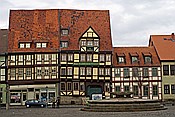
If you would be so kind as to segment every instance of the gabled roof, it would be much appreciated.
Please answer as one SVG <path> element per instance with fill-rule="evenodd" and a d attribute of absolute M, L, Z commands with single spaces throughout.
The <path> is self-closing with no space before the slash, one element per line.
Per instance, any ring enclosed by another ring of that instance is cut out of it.
<path fill-rule="evenodd" d="M 69 46 L 68 48 L 64 48 L 64 50 L 79 50 L 79 38 L 90 28 L 88 27 L 92 27 L 92 28 L 99 37 L 100 39 L 100 50 L 103 51 L 108 51 L 108 50 L 112 51 L 112 41 L 111 37 L 110 20 L 109 11 L 107 10 L 59 10 L 60 12 L 60 23 L 62 28 L 68 28 L 70 31 L 69 35 L 68 35 L 70 40 L 69 42 Z"/>
<path fill-rule="evenodd" d="M 142 67 L 151 66 L 160 66 L 160 62 L 157 55 L 155 50 L 154 47 L 114 47 L 113 56 L 113 64 L 116 68 L 117 66 L 119 67 L 126 66 L 130 67 L 128 66 L 134 66 L 132 67 L 137 66 L 137 67 L 144 66 Z M 125 57 L 126 63 L 120 63 L 122 64 L 117 63 L 117 57 L 121 55 L 123 57 Z M 149 56 L 151 55 L 152 61 L 151 63 L 146 63 L 145 65 L 144 60 L 144 56 Z M 131 56 L 133 56 L 134 58 L 134 56 L 138 57 L 139 62 L 137 63 L 132 64 L 131 61 Z M 144 54 L 147 53 L 146 55 Z M 149 52 L 149 55 L 148 54 Z"/>
<path fill-rule="evenodd" d="M 6 29 L 0 29 L 0 55 L 2 53 L 6 53 L 7 52 L 8 44 L 8 30 Z"/>
<path fill-rule="evenodd" d="M 149 42 L 149 46 L 154 46 L 156 50 L 160 60 L 167 60 L 165 61 L 170 60 L 175 60 L 175 37 L 173 33 L 171 34 L 173 35 L 151 35 L 150 38 Z"/>
<path fill-rule="evenodd" d="M 68 40 L 69 42 L 69 47 L 67 48 L 62 48 L 65 50 L 79 50 L 79 39 L 86 30 L 90 27 L 92 27 L 99 36 L 100 38 L 100 49 L 101 51 L 106 50 L 104 51 L 112 50 L 112 41 L 111 37 L 110 20 L 109 11 L 107 10 L 84 10 L 52 9 L 47 9 L 43 10 L 11 10 L 10 13 L 10 23 L 9 27 L 10 29 L 8 42 L 9 42 L 8 52 L 12 52 L 37 51 L 59 51 L 60 49 L 60 41 L 63 40 L 63 41 Z M 37 47 L 36 49 L 34 43 L 30 49 L 24 49 L 18 48 L 18 43 L 21 41 L 30 41 L 35 42 L 39 40 L 48 40 L 48 48 L 44 49 L 38 49 Z M 64 29 L 69 29 L 69 34 L 67 37 L 61 35 L 61 31 L 62 27 Z"/>

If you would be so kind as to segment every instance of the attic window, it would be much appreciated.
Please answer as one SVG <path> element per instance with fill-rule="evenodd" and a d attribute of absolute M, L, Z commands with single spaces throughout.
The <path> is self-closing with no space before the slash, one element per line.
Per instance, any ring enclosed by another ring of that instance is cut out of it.
<path fill-rule="evenodd" d="M 47 43 L 43 42 L 37 42 L 36 44 L 36 48 L 46 48 L 47 47 Z"/>
<path fill-rule="evenodd" d="M 31 43 L 21 42 L 19 44 L 19 48 L 31 48 Z"/>
<path fill-rule="evenodd" d="M 68 29 L 62 29 L 61 31 L 61 35 L 68 35 L 69 31 Z"/>
<path fill-rule="evenodd" d="M 61 44 L 62 49 L 63 48 L 67 48 L 68 46 L 68 42 L 66 41 L 62 41 Z"/>
<path fill-rule="evenodd" d="M 132 56 L 131 59 L 132 63 L 138 63 L 138 57 L 136 56 Z"/>
<path fill-rule="evenodd" d="M 145 56 L 144 59 L 145 63 L 151 63 L 152 61 L 152 60 L 151 56 Z"/>

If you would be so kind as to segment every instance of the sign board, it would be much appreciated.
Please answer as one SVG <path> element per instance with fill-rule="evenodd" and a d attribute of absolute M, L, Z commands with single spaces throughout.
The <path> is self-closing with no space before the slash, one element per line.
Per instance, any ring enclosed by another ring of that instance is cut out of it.
<path fill-rule="evenodd" d="M 92 100 L 102 100 L 102 94 L 92 94 Z"/>

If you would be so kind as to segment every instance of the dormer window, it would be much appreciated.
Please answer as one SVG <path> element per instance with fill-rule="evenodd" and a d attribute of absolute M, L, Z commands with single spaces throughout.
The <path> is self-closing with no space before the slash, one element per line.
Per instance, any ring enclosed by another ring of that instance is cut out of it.
<path fill-rule="evenodd" d="M 67 48 L 68 46 L 68 42 L 66 41 L 62 41 L 61 44 L 62 49 L 63 48 Z"/>
<path fill-rule="evenodd" d="M 37 42 L 36 44 L 36 48 L 46 48 L 47 47 L 47 43 L 43 42 Z"/>
<path fill-rule="evenodd" d="M 19 48 L 31 48 L 31 43 L 21 42 L 19 44 Z"/>
<path fill-rule="evenodd" d="M 86 46 L 86 40 L 82 40 L 81 42 L 81 46 Z"/>
<path fill-rule="evenodd" d="M 125 63 L 125 57 L 122 56 L 121 58 L 119 55 L 118 59 L 118 63 Z"/>
<path fill-rule="evenodd" d="M 61 35 L 68 35 L 69 32 L 68 29 L 62 29 L 61 31 Z"/>
<path fill-rule="evenodd" d="M 138 63 L 138 57 L 134 56 L 132 56 L 131 59 L 132 63 Z"/>
<path fill-rule="evenodd" d="M 151 63 L 152 59 L 151 60 L 151 56 L 145 56 L 144 59 L 145 63 Z"/>

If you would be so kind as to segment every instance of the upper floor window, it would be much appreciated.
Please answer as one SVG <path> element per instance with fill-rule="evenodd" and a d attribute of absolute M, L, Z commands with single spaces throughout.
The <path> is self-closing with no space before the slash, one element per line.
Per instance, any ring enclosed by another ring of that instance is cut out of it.
<path fill-rule="evenodd" d="M 124 77 L 128 78 L 130 75 L 129 76 L 130 72 L 129 74 L 129 68 L 124 68 Z"/>
<path fill-rule="evenodd" d="M 73 61 L 73 54 L 68 54 L 68 61 Z"/>
<path fill-rule="evenodd" d="M 85 54 L 81 54 L 80 59 L 80 61 L 85 61 Z"/>
<path fill-rule="evenodd" d="M 93 70 L 89 67 L 85 69 L 87 70 L 86 71 L 87 75 L 92 75 L 92 71 L 90 70 Z"/>
<path fill-rule="evenodd" d="M 138 63 L 138 57 L 134 56 L 131 57 L 132 61 L 131 59 L 132 63 Z"/>
<path fill-rule="evenodd" d="M 87 62 L 91 62 L 92 60 L 92 54 L 87 54 Z"/>
<path fill-rule="evenodd" d="M 120 77 L 120 68 L 115 68 L 115 75 L 116 77 Z"/>
<path fill-rule="evenodd" d="M 66 58 L 66 54 L 62 54 L 61 57 L 61 61 L 66 61 L 67 59 Z"/>
<path fill-rule="evenodd" d="M 93 41 L 87 41 L 87 46 L 93 46 Z"/>
<path fill-rule="evenodd" d="M 62 41 L 61 43 L 61 47 L 66 48 L 68 47 L 68 42 L 66 41 Z"/>
<path fill-rule="evenodd" d="M 31 48 L 31 43 L 21 43 L 20 41 L 19 46 L 19 48 Z"/>
<path fill-rule="evenodd" d="M 110 68 L 105 68 L 105 75 L 110 75 Z"/>
<path fill-rule="evenodd" d="M 111 61 L 111 56 L 112 55 L 108 54 L 106 56 L 106 61 L 109 62 Z"/>
<path fill-rule="evenodd" d="M 104 75 L 104 68 L 99 68 L 99 75 Z"/>
<path fill-rule="evenodd" d="M 153 77 L 158 76 L 158 69 L 156 68 L 152 68 L 152 75 Z"/>
<path fill-rule="evenodd" d="M 81 42 L 81 46 L 86 46 L 86 40 L 82 40 Z"/>
<path fill-rule="evenodd" d="M 103 62 L 105 60 L 104 57 L 105 59 L 104 54 L 100 54 L 100 62 Z"/>
<path fill-rule="evenodd" d="M 149 76 L 148 69 L 149 68 L 143 68 L 143 77 L 148 77 Z"/>
<path fill-rule="evenodd" d="M 42 42 L 37 42 L 36 44 L 36 48 L 46 48 L 47 47 L 47 43 L 42 43 L 44 42 L 40 43 Z"/>
<path fill-rule="evenodd" d="M 169 75 L 169 65 L 163 65 L 163 75 Z"/>
<path fill-rule="evenodd" d="M 144 58 L 144 62 L 147 63 L 151 63 L 152 61 L 151 56 L 145 56 Z"/>
<path fill-rule="evenodd" d="M 94 46 L 99 46 L 99 41 L 98 40 L 94 40 Z"/>
<path fill-rule="evenodd" d="M 118 57 L 118 63 L 125 63 L 125 58 L 123 57 Z"/>
<path fill-rule="evenodd" d="M 134 67 L 132 70 L 134 71 L 132 71 L 133 73 L 133 77 L 138 77 L 139 76 L 139 72 L 138 68 Z"/>
<path fill-rule="evenodd" d="M 170 69 L 171 75 L 175 75 L 175 65 L 170 65 Z"/>
<path fill-rule="evenodd" d="M 85 75 L 85 67 L 81 67 L 80 70 L 80 75 Z"/>
<path fill-rule="evenodd" d="M 68 35 L 69 34 L 69 30 L 67 29 L 61 29 L 61 35 Z"/>

